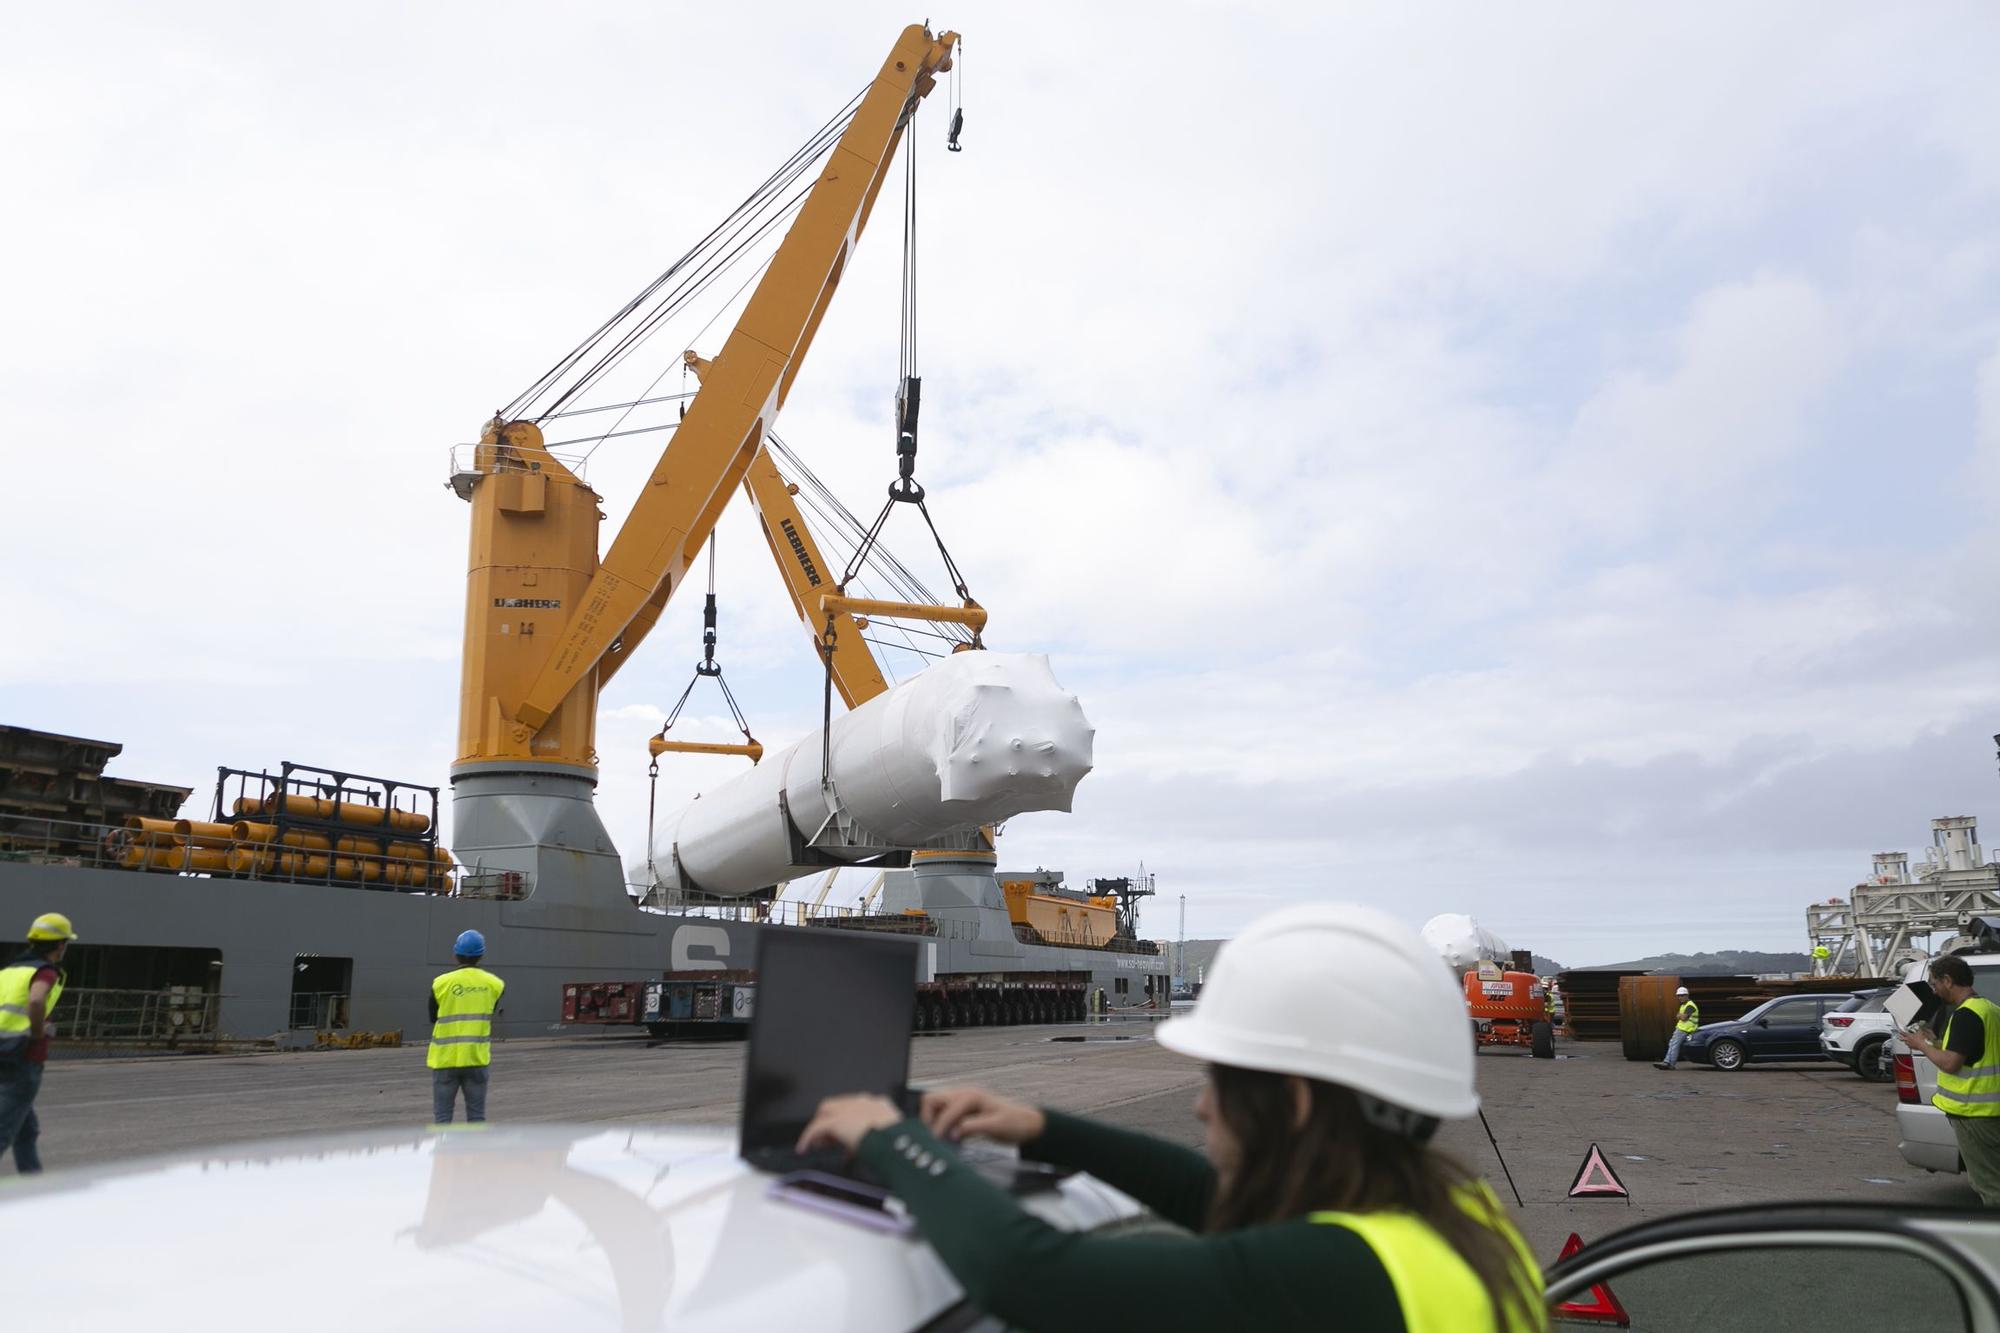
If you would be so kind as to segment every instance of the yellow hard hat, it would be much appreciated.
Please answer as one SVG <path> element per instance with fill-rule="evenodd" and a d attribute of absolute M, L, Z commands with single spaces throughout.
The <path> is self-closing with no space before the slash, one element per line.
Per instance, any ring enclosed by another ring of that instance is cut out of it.
<path fill-rule="evenodd" d="M 32 941 L 45 942 L 74 940 L 76 936 L 69 918 L 59 913 L 47 913 L 36 918 L 29 929 L 27 938 Z"/>

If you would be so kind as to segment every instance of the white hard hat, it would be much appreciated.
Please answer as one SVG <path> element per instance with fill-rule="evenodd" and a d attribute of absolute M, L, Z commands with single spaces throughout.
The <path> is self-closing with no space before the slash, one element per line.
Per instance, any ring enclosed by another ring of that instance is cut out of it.
<path fill-rule="evenodd" d="M 1678 996 L 1685 996 L 1689 995 L 1689 991 L 1685 986 L 1681 986 L 1674 992 Z"/>
<path fill-rule="evenodd" d="M 1380 912 L 1356 906 L 1331 904 L 1288 908 L 1259 919 L 1220 952 L 1192 1015 L 1169 1020 L 1158 1029 L 1157 1040 L 1171 1050 L 1206 1062 L 1332 1082 L 1417 1113 L 1435 1117 L 1467 1117 L 1477 1112 L 1473 1040 L 1464 997 L 1439 959 L 1414 932 Z"/>

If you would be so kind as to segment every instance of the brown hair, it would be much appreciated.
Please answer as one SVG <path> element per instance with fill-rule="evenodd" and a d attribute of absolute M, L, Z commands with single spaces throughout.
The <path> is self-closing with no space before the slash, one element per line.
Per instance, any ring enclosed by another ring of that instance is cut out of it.
<path fill-rule="evenodd" d="M 1295 1219 L 1319 1210 L 1361 1213 L 1383 1211 L 1409 1212 L 1427 1223 L 1472 1269 L 1489 1295 L 1495 1328 L 1544 1327 L 1538 1279 L 1500 1226 L 1506 1219 L 1485 1191 L 1468 1189 L 1478 1178 L 1458 1161 L 1427 1146 L 1427 1125 L 1392 1127 L 1398 1113 L 1371 1115 L 1361 1095 L 1339 1085 L 1305 1079 L 1311 1100 L 1303 1124 L 1296 1124 L 1296 1103 L 1289 1076 L 1211 1065 L 1217 1112 L 1242 1148 L 1237 1169 L 1219 1185 L 1207 1229 L 1217 1231 Z"/>

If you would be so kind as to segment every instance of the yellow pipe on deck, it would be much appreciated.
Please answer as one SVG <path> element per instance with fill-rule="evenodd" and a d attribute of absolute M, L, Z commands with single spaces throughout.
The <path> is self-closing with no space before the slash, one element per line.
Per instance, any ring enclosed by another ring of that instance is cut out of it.
<path fill-rule="evenodd" d="M 232 825 L 182 819 L 174 822 L 173 831 L 177 842 L 184 846 L 226 851 L 234 840 Z"/>
<path fill-rule="evenodd" d="M 120 854 L 120 865 L 125 868 L 173 872 L 190 871 L 220 874 L 229 872 L 229 853 L 222 850 L 184 846 L 174 847 L 149 847 L 133 845 Z"/>
<path fill-rule="evenodd" d="M 337 808 L 334 801 L 292 793 L 272 797 L 264 813 L 273 815 L 282 813 L 298 817 L 340 822 L 365 828 L 386 827 L 399 832 L 424 833 L 430 828 L 429 817 L 415 812 L 342 802 Z"/>
<path fill-rule="evenodd" d="M 328 857 L 289 851 L 278 853 L 276 860 L 276 869 L 279 873 L 291 876 L 309 878 L 323 878 L 328 875 Z"/>
<path fill-rule="evenodd" d="M 268 874 L 275 868 L 278 854 L 267 846 L 251 846 L 239 844 L 228 852 L 228 869 L 233 873 L 241 875 Z"/>
<path fill-rule="evenodd" d="M 308 831 L 292 830 L 280 837 L 276 826 L 248 821 L 239 821 L 229 827 L 234 841 L 261 844 L 272 844 L 298 849 L 323 852 L 330 849 L 331 843 L 327 835 Z"/>

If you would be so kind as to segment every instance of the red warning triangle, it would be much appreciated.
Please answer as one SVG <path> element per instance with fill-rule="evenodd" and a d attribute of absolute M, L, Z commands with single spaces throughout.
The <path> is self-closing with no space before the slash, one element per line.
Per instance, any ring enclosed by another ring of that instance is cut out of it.
<path fill-rule="evenodd" d="M 1605 1159 L 1598 1145 L 1593 1143 L 1568 1192 L 1569 1198 L 1590 1197 L 1622 1198 L 1629 1200 L 1629 1193 Z"/>
<path fill-rule="evenodd" d="M 1619 1328 L 1630 1328 L 1629 1315 L 1605 1283 L 1592 1284 L 1587 1301 L 1568 1301 L 1555 1306 L 1551 1313 L 1563 1321 L 1573 1323 L 1600 1323 Z M 1558 1263 L 1578 1253 L 1584 1246 L 1579 1234 L 1571 1233 L 1558 1258 Z"/>

